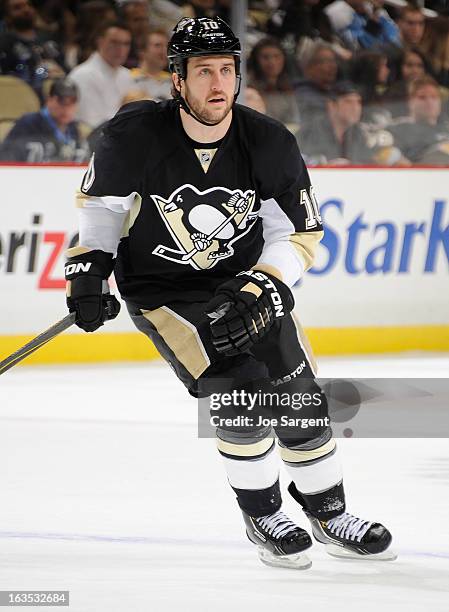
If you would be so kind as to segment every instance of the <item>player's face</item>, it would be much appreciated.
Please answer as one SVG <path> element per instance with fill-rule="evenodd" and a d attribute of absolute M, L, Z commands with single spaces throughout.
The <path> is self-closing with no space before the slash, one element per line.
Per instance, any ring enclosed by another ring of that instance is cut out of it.
<path fill-rule="evenodd" d="M 181 83 L 182 88 L 181 93 L 196 116 L 208 123 L 218 123 L 226 117 L 232 108 L 236 83 L 235 63 L 233 56 L 223 56 L 215 57 L 206 57 L 190 58 L 188 62 L 186 80 Z"/>
<path fill-rule="evenodd" d="M 415 120 L 431 123 L 435 123 L 438 119 L 441 112 L 441 96 L 439 90 L 434 86 L 429 84 L 419 88 L 411 98 L 409 103 L 411 112 Z"/>

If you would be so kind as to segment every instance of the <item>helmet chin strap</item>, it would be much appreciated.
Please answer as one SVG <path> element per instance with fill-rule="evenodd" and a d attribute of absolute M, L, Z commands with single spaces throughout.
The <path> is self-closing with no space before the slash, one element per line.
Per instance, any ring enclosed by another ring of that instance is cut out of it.
<path fill-rule="evenodd" d="M 217 126 L 223 121 L 225 117 L 216 122 L 212 123 L 207 122 L 203 120 L 195 114 L 193 110 L 189 107 L 185 98 L 179 93 L 178 99 L 180 107 L 188 114 L 198 122 L 203 125 L 210 127 Z"/>

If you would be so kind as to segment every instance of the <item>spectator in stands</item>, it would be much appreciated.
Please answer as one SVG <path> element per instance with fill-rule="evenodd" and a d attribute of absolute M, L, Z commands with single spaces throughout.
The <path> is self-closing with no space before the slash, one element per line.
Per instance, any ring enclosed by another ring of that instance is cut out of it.
<path fill-rule="evenodd" d="M 131 42 L 131 32 L 120 22 L 106 23 L 97 35 L 96 50 L 90 58 L 72 70 L 69 76 L 78 86 L 80 93 L 80 100 L 78 114 L 78 118 L 93 128 L 114 116 L 126 95 L 136 88 L 129 70 L 122 65 L 126 62 Z"/>
<path fill-rule="evenodd" d="M 4 18 L 6 30 L 0 34 L 0 74 L 11 75 L 23 79 L 34 89 L 41 99 L 43 99 L 42 88 L 44 82 L 48 77 L 53 78 L 62 77 L 65 73 L 59 62 L 63 60 L 61 50 L 50 34 L 39 30 L 36 26 L 37 14 L 29 0 L 5 0 L 4 9 Z"/>
<path fill-rule="evenodd" d="M 117 17 L 115 10 L 106 0 L 89 0 L 78 6 L 76 29 L 75 44 L 66 54 L 66 63 L 72 68 L 88 59 L 96 49 L 96 34 L 103 24 L 115 21 Z"/>
<path fill-rule="evenodd" d="M 67 49 L 73 47 L 75 41 L 76 31 L 76 19 L 72 8 L 74 8 L 70 0 L 40 0 L 37 4 L 34 0 L 34 5 L 38 7 L 39 26 L 50 34 L 63 52 L 64 56 L 62 65 L 67 69 L 66 57 Z"/>
<path fill-rule="evenodd" d="M 449 86 L 449 17 L 445 16 L 439 16 L 427 20 L 423 37 L 420 46 L 421 50 L 430 64 L 434 76 L 440 85 L 447 87 Z"/>
<path fill-rule="evenodd" d="M 363 111 L 362 120 L 376 125 L 383 126 L 391 120 L 391 115 L 384 103 L 384 96 L 390 72 L 388 65 L 386 54 L 379 51 L 364 50 L 356 54 L 352 60 L 350 73 L 351 79 L 358 87 L 362 97 Z"/>
<path fill-rule="evenodd" d="M 250 86 L 258 90 L 264 101 L 268 115 L 286 124 L 299 124 L 299 118 L 298 109 L 292 84 L 287 73 L 285 52 L 278 41 L 274 38 L 264 38 L 255 45 L 248 60 L 249 82 Z"/>
<path fill-rule="evenodd" d="M 303 53 L 301 60 L 301 66 L 304 77 L 305 78 L 298 82 L 295 89 L 301 122 L 309 121 L 317 115 L 323 115 L 327 113 L 327 103 L 329 95 L 337 80 L 338 70 L 336 55 L 335 51 L 327 44 L 320 43 L 316 43 Z"/>
<path fill-rule="evenodd" d="M 404 48 L 413 47 L 418 47 L 422 40 L 425 28 L 425 17 L 420 7 L 412 4 L 407 4 L 401 9 L 397 23 L 399 29 L 400 39 L 400 46 Z"/>
<path fill-rule="evenodd" d="M 393 74 L 395 83 L 401 81 L 408 83 L 417 78 L 424 76 L 425 73 L 429 72 L 427 62 L 421 51 L 415 47 L 410 47 L 402 51 L 398 59 L 398 63 L 392 67 Z"/>
<path fill-rule="evenodd" d="M 145 45 L 150 28 L 149 9 L 147 0 L 122 0 L 120 15 L 121 19 L 130 31 L 132 35 L 130 52 L 125 65 L 129 68 L 134 68 L 138 66 L 140 58 L 139 55 Z"/>
<path fill-rule="evenodd" d="M 302 46 L 303 39 L 315 40 L 319 38 L 324 41 L 330 42 L 332 35 L 332 29 L 328 18 L 319 5 L 319 0 L 282 0 L 277 8 L 270 17 L 267 23 L 267 31 L 270 35 L 275 36 L 280 39 L 287 37 L 292 37 L 296 45 Z"/>
<path fill-rule="evenodd" d="M 362 114 L 362 98 L 356 86 L 350 82 L 342 81 L 335 87 L 327 105 L 327 113 L 325 117 L 317 117 L 311 122 L 306 124 L 301 128 L 300 137 L 301 149 L 307 163 L 311 165 L 322 164 L 338 165 L 384 163 L 391 165 L 402 163 L 400 152 L 392 146 L 392 137 L 387 133 L 382 133 L 381 137 L 375 132 L 370 133 L 360 121 Z M 390 138 L 389 143 L 384 137 Z"/>
<path fill-rule="evenodd" d="M 384 0 L 335 0 L 324 9 L 331 23 L 333 29 L 347 48 L 353 51 L 361 49 L 371 49 L 387 44 L 399 44 L 399 29 L 383 7 Z"/>
<path fill-rule="evenodd" d="M 156 30 L 147 35 L 146 45 L 142 53 L 142 60 L 138 68 L 132 69 L 131 72 L 137 89 L 143 92 L 145 96 L 151 99 L 162 100 L 171 98 L 171 86 L 172 82 L 170 74 L 167 71 L 167 52 L 168 38 L 165 32 L 161 30 Z"/>
<path fill-rule="evenodd" d="M 80 126 L 74 119 L 77 108 L 78 94 L 76 85 L 67 79 L 54 81 L 51 86 L 48 98 L 45 107 L 38 112 L 26 114 L 19 119 L 8 134 L 1 148 L 0 157 L 4 160 L 33 163 L 66 161 L 77 162 L 85 162 L 89 157 L 90 151 Z"/>
<path fill-rule="evenodd" d="M 262 97 L 258 91 L 254 88 L 250 87 L 246 87 L 245 92 L 245 97 L 243 103 L 246 106 L 262 114 L 266 114 L 266 106 L 264 101 Z"/>
<path fill-rule="evenodd" d="M 449 124 L 442 118 L 442 100 L 439 85 L 432 77 L 426 75 L 415 80 L 410 83 L 408 100 L 409 110 L 409 117 L 399 119 L 388 128 L 395 140 L 395 144 L 402 152 L 404 156 L 414 163 L 449 165 Z"/>
<path fill-rule="evenodd" d="M 427 71 L 425 58 L 417 48 L 411 48 L 401 52 L 396 63 L 393 67 L 393 73 L 396 77 L 384 93 L 384 102 L 390 113 L 393 118 L 408 115 L 408 87 L 410 82 L 425 75 Z"/>
<path fill-rule="evenodd" d="M 282 0 L 277 10 L 274 11 L 267 23 L 267 30 L 269 34 L 283 39 L 283 46 L 288 49 L 296 49 L 296 57 L 300 63 L 303 54 L 315 43 L 321 42 L 330 44 L 341 60 L 349 60 L 352 53 L 342 46 L 333 32 L 329 19 L 320 4 L 320 0 Z"/>

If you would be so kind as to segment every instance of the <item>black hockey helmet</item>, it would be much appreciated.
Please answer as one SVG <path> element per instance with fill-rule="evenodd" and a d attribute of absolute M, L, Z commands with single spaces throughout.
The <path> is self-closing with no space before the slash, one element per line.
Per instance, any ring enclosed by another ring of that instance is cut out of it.
<path fill-rule="evenodd" d="M 235 59 L 236 73 L 240 81 L 240 62 L 241 48 L 239 40 L 234 34 L 231 28 L 219 17 L 207 18 L 182 18 L 175 27 L 170 41 L 168 45 L 168 56 L 170 72 L 178 74 L 180 78 L 185 80 L 187 73 L 187 58 L 194 57 L 216 55 L 233 55 Z"/>

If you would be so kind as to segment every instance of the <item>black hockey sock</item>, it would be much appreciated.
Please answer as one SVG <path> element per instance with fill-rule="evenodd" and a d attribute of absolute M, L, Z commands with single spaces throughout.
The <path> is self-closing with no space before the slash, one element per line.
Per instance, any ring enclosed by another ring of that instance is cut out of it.
<path fill-rule="evenodd" d="M 234 487 L 232 487 L 237 496 L 237 501 L 241 509 L 247 514 L 253 517 L 265 516 L 276 512 L 281 508 L 282 501 L 279 483 L 279 479 L 270 487 L 265 489 L 255 490 L 238 489 Z"/>
<path fill-rule="evenodd" d="M 343 481 L 334 486 L 324 491 L 314 494 L 303 494 L 298 491 L 292 480 L 288 488 L 290 494 L 303 508 L 305 512 L 322 521 L 327 521 L 345 512 L 345 498 Z"/>

